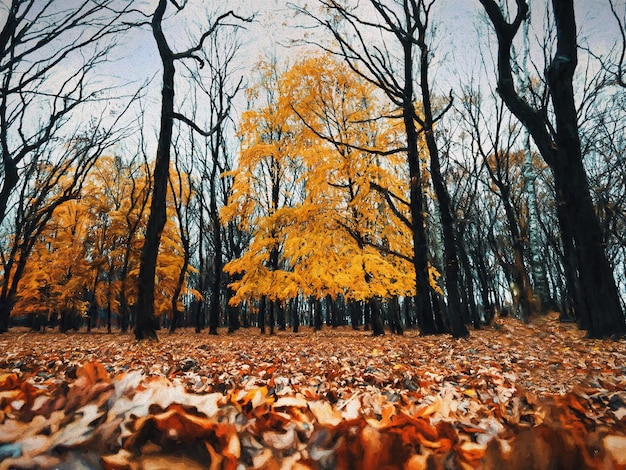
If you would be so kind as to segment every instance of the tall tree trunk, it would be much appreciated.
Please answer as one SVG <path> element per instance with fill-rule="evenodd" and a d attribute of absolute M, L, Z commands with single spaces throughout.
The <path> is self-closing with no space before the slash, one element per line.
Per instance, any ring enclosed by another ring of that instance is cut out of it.
<path fill-rule="evenodd" d="M 529 138 L 525 139 L 525 154 L 523 174 L 524 180 L 524 191 L 527 197 L 527 207 L 528 213 L 527 217 L 528 231 L 529 238 L 528 243 L 530 266 L 533 280 L 534 290 L 534 295 L 539 303 L 539 313 L 545 313 L 548 308 L 553 308 L 553 302 L 550 296 L 550 292 L 547 281 L 547 276 L 544 263 L 542 259 L 541 246 L 542 244 L 540 231 L 539 214 L 536 197 L 535 182 L 536 177 L 531 155 Z"/>
<path fill-rule="evenodd" d="M 440 153 L 435 137 L 434 128 L 434 116 L 432 106 L 429 79 L 429 48 L 426 42 L 426 24 L 419 21 L 417 43 L 420 51 L 419 86 L 421 93 L 423 116 L 422 124 L 429 156 L 432 181 L 439 209 L 444 248 L 444 272 L 448 303 L 447 314 L 453 336 L 458 338 L 469 335 L 462 318 L 459 288 L 459 266 L 456 248 L 454 218 L 451 207 L 451 201 L 441 172 Z"/>
<path fill-rule="evenodd" d="M 407 155 L 409 169 L 410 191 L 410 210 L 412 218 L 412 234 L 414 255 L 413 262 L 416 275 L 416 290 L 415 303 L 418 325 L 422 334 L 428 335 L 437 333 L 432 305 L 433 301 L 433 293 L 429 283 L 427 242 L 424 224 L 424 207 L 421 174 L 418 147 L 418 136 L 414 121 L 415 111 L 412 101 L 407 101 L 404 105 L 403 114 L 407 137 L 408 150 Z"/>
<path fill-rule="evenodd" d="M 575 252 L 580 281 L 583 312 L 577 312 L 577 316 L 587 321 L 588 336 L 597 338 L 626 334 L 626 324 L 612 270 L 605 251 L 602 231 L 592 201 L 586 173 L 583 165 L 573 87 L 573 76 L 577 63 L 576 29 L 573 0 L 553 0 L 553 8 L 559 32 L 556 54 L 547 71 L 547 77 L 556 118 L 556 155 L 552 164 L 557 192 L 557 199 L 563 203 L 565 211 L 564 220 L 572 229 L 573 238 L 575 242 Z"/>
<path fill-rule="evenodd" d="M 157 44 L 163 67 L 162 80 L 162 94 L 159 136 L 154 170 L 152 198 L 149 217 L 146 229 L 144 245 L 142 250 L 138 280 L 139 284 L 138 299 L 134 332 L 136 340 L 149 339 L 158 339 L 156 331 L 157 325 L 154 310 L 154 296 L 156 267 L 161 235 L 166 222 L 166 200 L 169 177 L 169 173 L 174 107 L 174 79 L 175 75 L 174 56 L 162 31 L 162 23 L 168 0 L 160 0 L 152 19 L 152 27 L 153 35 Z"/>
<path fill-rule="evenodd" d="M 450 206 L 450 198 L 441 174 L 438 149 L 431 129 L 426 129 L 426 137 L 431 163 L 431 175 L 440 212 L 441 220 L 441 227 L 444 245 L 444 266 L 445 284 L 448 302 L 447 315 L 452 335 L 457 338 L 467 336 L 469 333 L 463 322 L 459 289 L 459 266 L 456 243 L 454 220 Z"/>
<path fill-rule="evenodd" d="M 210 177 L 209 186 L 210 192 L 209 211 L 212 227 L 212 235 L 214 252 L 213 261 L 213 268 L 211 286 L 211 301 L 209 313 L 209 334 L 213 335 L 217 335 L 218 331 L 220 312 L 220 303 L 222 280 L 223 261 L 222 254 L 222 240 L 221 225 L 217 203 L 217 174 L 219 151 L 219 147 L 221 140 L 221 135 L 219 131 L 215 137 L 217 143 L 212 146 L 213 164 Z"/>
<path fill-rule="evenodd" d="M 537 203 L 535 183 L 536 177 L 531 148 L 530 134 L 524 127 L 524 163 L 522 172 L 524 192 L 527 198 L 527 218 L 529 263 L 533 281 L 533 303 L 538 313 L 546 313 L 547 309 L 553 308 L 553 303 L 550 297 L 545 266 L 541 251 L 542 244 L 540 230 L 539 213 Z M 527 19 L 523 24 L 524 51 L 522 59 L 523 63 L 529 63 L 530 57 L 529 33 L 530 15 L 530 10 Z M 531 89 L 530 82 L 529 68 L 524 68 L 520 87 L 524 89 Z"/>
<path fill-rule="evenodd" d="M 586 173 L 583 165 L 573 87 L 573 77 L 577 64 L 577 52 L 576 29 L 573 0 L 553 0 L 552 7 L 557 27 L 557 48 L 547 71 L 547 79 L 556 122 L 554 136 L 544 120 L 544 110 L 534 109 L 520 97 L 514 87 L 511 62 L 512 41 L 529 11 L 526 0 L 518 0 L 515 18 L 511 23 L 507 23 L 496 0 L 480 0 L 487 12 L 496 31 L 498 39 L 498 91 L 510 110 L 528 129 L 542 156 L 553 172 L 556 187 L 557 209 L 566 263 L 568 289 L 573 295 L 576 305 L 576 314 L 592 338 L 626 335 L 626 323 L 612 269 L 604 250 L 602 232 L 593 205 Z M 581 279 L 577 286 L 576 278 Z"/>
<path fill-rule="evenodd" d="M 198 290 L 201 296 L 196 302 L 194 315 L 195 317 L 195 332 L 198 333 L 204 328 L 205 324 L 204 312 L 205 300 L 204 301 L 207 291 L 207 278 L 206 261 L 204 249 L 204 233 L 205 229 L 204 218 L 204 205 L 201 197 L 200 201 L 198 231 L 198 256 L 199 260 L 198 267 L 199 276 L 198 283 Z"/>

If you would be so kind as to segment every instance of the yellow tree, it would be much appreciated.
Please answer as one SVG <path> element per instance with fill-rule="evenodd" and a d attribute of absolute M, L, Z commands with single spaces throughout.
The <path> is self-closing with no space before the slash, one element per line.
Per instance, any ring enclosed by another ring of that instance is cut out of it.
<path fill-rule="evenodd" d="M 228 264 L 226 270 L 244 274 L 234 286 L 237 290 L 234 303 L 265 296 L 278 303 L 299 295 L 312 296 L 317 298 L 343 296 L 350 300 L 378 299 L 414 294 L 415 276 L 412 266 L 409 209 L 407 200 L 408 189 L 403 182 L 404 155 L 386 151 L 389 147 L 396 148 L 396 130 L 390 120 L 375 118 L 385 114 L 377 102 L 373 88 L 340 63 L 327 56 L 313 56 L 296 64 L 275 82 L 275 108 L 283 123 L 289 123 L 289 138 L 280 143 L 289 150 L 286 154 L 299 156 L 290 160 L 292 175 L 299 175 L 295 185 L 302 197 L 295 204 L 273 207 L 273 211 L 259 212 L 256 202 L 260 200 L 257 190 L 259 176 L 254 167 L 244 166 L 251 151 L 244 146 L 240 166 L 235 172 L 235 192 L 223 214 L 226 220 L 241 214 L 249 214 L 244 222 L 254 229 L 254 240 L 242 257 Z M 247 139 L 256 134 L 256 152 L 263 144 L 263 128 L 255 124 L 241 127 Z M 373 320 L 374 334 L 382 334 L 382 324 L 378 317 Z M 281 256 L 281 269 L 271 263 L 273 250 Z"/>
<path fill-rule="evenodd" d="M 79 313 L 89 312 L 89 327 L 99 309 L 107 311 L 107 326 L 110 332 L 112 316 L 117 314 L 121 328 L 129 322 L 121 306 L 131 307 L 137 302 L 139 261 L 147 216 L 145 209 L 148 202 L 149 173 L 143 165 L 125 161 L 119 157 L 104 156 L 97 161 L 85 182 L 81 198 L 64 203 L 57 208 L 36 243 L 26 265 L 24 277 L 17 295 L 16 314 L 39 314 L 52 318 L 59 316 L 61 329 L 76 326 L 69 321 Z M 155 292 L 155 309 L 158 316 L 170 313 L 180 294 L 188 293 L 180 274 L 184 268 L 185 250 L 180 235 L 174 199 L 171 195 L 168 201 L 168 216 L 157 261 L 157 288 Z M 175 185 L 179 194 L 189 194 L 188 187 Z"/>
<path fill-rule="evenodd" d="M 415 276 L 412 267 L 408 189 L 404 183 L 405 155 L 400 151 L 387 151 L 397 148 L 397 130 L 392 120 L 379 117 L 391 114 L 382 108 L 374 87 L 343 64 L 327 54 L 308 58 L 295 65 L 284 78 L 287 85 L 289 103 L 305 125 L 301 142 L 307 170 L 307 198 L 302 207 L 315 207 L 319 214 L 314 220 L 321 224 L 317 230 L 303 229 L 302 233 L 309 234 L 309 255 L 296 271 L 304 273 L 333 273 L 332 278 L 325 274 L 330 296 L 345 295 L 348 300 L 369 300 L 372 308 L 372 326 L 374 334 L 383 334 L 378 300 L 414 294 Z M 334 252 L 339 254 L 337 260 L 318 249 L 332 235 Z M 398 318 L 392 318 L 392 326 L 398 333 L 402 332 Z"/>
<path fill-rule="evenodd" d="M 140 255 L 143 244 L 148 215 L 146 209 L 150 202 L 149 193 L 151 174 L 145 163 L 133 160 L 126 162 L 117 156 L 100 160 L 92 176 L 85 201 L 96 215 L 96 223 L 93 228 L 93 252 L 90 257 L 93 261 L 93 271 L 96 281 L 94 292 L 97 307 L 106 309 L 110 330 L 110 314 L 118 315 L 122 331 L 128 327 L 129 313 L 138 300 L 138 279 L 140 264 Z M 179 294 L 186 294 L 187 290 L 180 274 L 183 269 L 186 273 L 186 252 L 180 234 L 180 226 L 176 212 L 177 201 L 171 191 L 166 201 L 167 216 L 157 259 L 154 309 L 156 318 L 171 314 L 173 308 L 179 309 Z M 173 189 L 181 194 L 189 194 L 188 186 L 174 185 Z"/>
<path fill-rule="evenodd" d="M 249 90 L 248 97 L 252 106 L 243 114 L 238 132 L 241 139 L 241 150 L 237 169 L 230 173 L 234 178 L 228 205 L 221 211 L 225 222 L 239 218 L 241 229 L 252 232 L 252 240 L 249 247 L 239 259 L 227 264 L 224 269 L 231 274 L 245 272 L 244 278 L 238 285 L 246 284 L 255 294 L 238 294 L 232 302 L 253 298 L 260 300 L 259 326 L 263 332 L 265 328 L 265 304 L 269 301 L 269 332 L 273 332 L 275 315 L 280 307 L 277 303 L 281 300 L 276 294 L 277 286 L 283 284 L 283 271 L 279 270 L 280 234 L 283 229 L 279 209 L 292 206 L 300 194 L 301 157 L 295 153 L 297 148 L 296 142 L 302 127 L 289 106 L 283 99 L 282 84 L 276 62 L 261 62 L 258 68 L 260 76 L 257 85 Z"/>

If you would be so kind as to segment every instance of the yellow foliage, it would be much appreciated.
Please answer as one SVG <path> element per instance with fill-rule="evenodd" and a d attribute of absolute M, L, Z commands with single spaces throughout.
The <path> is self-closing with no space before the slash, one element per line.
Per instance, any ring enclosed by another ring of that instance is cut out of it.
<path fill-rule="evenodd" d="M 89 307 L 90 292 L 93 291 L 98 308 L 111 308 L 112 313 L 120 313 L 120 295 L 123 288 L 129 306 L 136 302 L 139 261 L 143 241 L 141 234 L 147 221 L 147 203 L 148 175 L 143 167 L 125 163 L 119 157 L 103 156 L 96 162 L 84 185 L 82 197 L 67 202 L 58 207 L 35 246 L 26 264 L 24 275 L 18 289 L 14 314 L 55 313 L 64 309 L 85 312 Z M 173 215 L 173 201 L 170 193 L 167 222 L 162 237 L 162 244 L 157 261 L 159 282 L 155 297 L 156 311 L 161 312 L 171 308 L 171 298 L 182 262 L 182 249 L 179 231 Z M 190 197 L 189 187 L 173 184 L 179 196 Z M 121 278 L 125 263 L 127 272 L 123 283 Z"/>
<path fill-rule="evenodd" d="M 376 152 L 396 145 L 399 137 L 396 122 L 378 118 L 388 112 L 378 103 L 374 88 L 332 57 L 322 55 L 307 57 L 282 74 L 269 64 L 261 66 L 262 78 L 251 97 L 257 106 L 244 113 L 239 130 L 242 146 L 238 167 L 227 175 L 235 179 L 228 204 L 220 213 L 224 223 L 236 223 L 253 234 L 250 245 L 240 258 L 227 263 L 226 272 L 242 275 L 230 286 L 237 292 L 230 302 L 236 304 L 265 296 L 272 300 L 284 301 L 299 295 L 318 297 L 343 295 L 351 299 L 367 299 L 374 296 L 413 295 L 415 288 L 415 273 L 411 262 L 412 246 L 410 232 L 390 209 L 385 197 L 373 184 L 386 188 L 400 199 L 408 199 L 403 154 L 382 155 Z M 408 205 L 396 200 L 396 207 L 409 220 Z M 372 245 L 383 246 L 387 252 L 401 255 L 386 254 Z M 272 253 L 280 255 L 273 266 Z"/>

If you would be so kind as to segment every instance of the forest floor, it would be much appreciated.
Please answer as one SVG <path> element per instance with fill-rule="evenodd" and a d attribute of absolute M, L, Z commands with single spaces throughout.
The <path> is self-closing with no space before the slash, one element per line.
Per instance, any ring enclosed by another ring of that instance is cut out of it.
<path fill-rule="evenodd" d="M 448 336 L 421 337 L 412 330 L 401 336 L 372 337 L 369 332 L 340 328 L 261 335 L 257 328 L 216 336 L 185 330 L 170 334 L 162 330 L 159 342 L 135 342 L 130 334 L 97 332 L 34 333 L 18 328 L 0 336 L 0 469 L 27 468 L 93 469 L 254 468 L 328 468 L 483 469 L 572 468 L 626 469 L 626 341 L 588 340 L 574 325 L 559 323 L 553 314 L 527 326 L 513 319 L 500 319 L 496 327 L 473 331 L 468 339 L 455 340 Z"/>

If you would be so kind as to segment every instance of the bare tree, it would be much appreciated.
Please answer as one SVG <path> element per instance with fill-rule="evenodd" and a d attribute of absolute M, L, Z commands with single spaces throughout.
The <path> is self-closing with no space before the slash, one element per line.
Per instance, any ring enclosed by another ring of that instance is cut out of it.
<path fill-rule="evenodd" d="M 489 181 L 484 185 L 498 196 L 504 210 L 509 234 L 510 250 L 514 256 L 512 262 L 506 261 L 503 254 L 500 262 L 519 293 L 520 316 L 527 321 L 533 312 L 532 292 L 529 275 L 525 260 L 527 251 L 522 233 L 522 222 L 513 197 L 514 180 L 519 180 L 522 162 L 519 151 L 514 148 L 520 136 L 519 124 L 511 122 L 514 118 L 508 113 L 501 99 L 493 107 L 489 107 L 481 95 L 480 90 L 468 90 L 462 99 L 464 118 L 467 122 L 467 127 L 477 154 L 481 160 L 481 167 L 486 171 Z M 496 102 L 497 98 L 494 90 L 491 95 L 492 101 Z"/>
<path fill-rule="evenodd" d="M 160 0 L 153 14 L 150 25 L 158 48 L 163 67 L 162 76 L 162 94 L 159 132 L 153 179 L 152 198 L 139 271 L 139 290 L 134 332 L 136 339 L 157 339 L 156 329 L 157 325 L 154 313 L 154 295 L 156 264 L 161 234 L 166 221 L 166 200 L 169 178 L 173 121 L 177 119 L 187 124 L 195 131 L 207 137 L 215 132 L 215 128 L 206 131 L 197 126 L 191 119 L 175 111 L 175 65 L 178 60 L 191 59 L 203 63 L 198 54 L 202 49 L 206 40 L 230 19 L 236 19 L 242 22 L 249 20 L 240 17 L 231 11 L 219 15 L 200 37 L 195 45 L 181 52 L 173 52 L 163 31 L 163 20 L 169 3 L 180 12 L 185 5 L 180 5 L 174 0 Z"/>
<path fill-rule="evenodd" d="M 43 154 L 39 150 L 53 140 L 69 117 L 86 102 L 93 100 L 105 90 L 89 90 L 86 85 L 88 76 L 100 62 L 105 61 L 110 48 L 105 43 L 106 39 L 129 28 L 120 20 L 131 11 L 129 2 L 124 5 L 116 0 L 106 0 L 98 2 L 83 0 L 74 6 L 61 8 L 58 1 L 12 0 L 9 5 L 6 20 L 0 33 L 0 151 L 2 164 L 0 178 L 0 224 L 6 215 L 8 204 L 20 178 L 20 168 L 28 165 L 27 161 Z"/>
<path fill-rule="evenodd" d="M 513 19 L 508 22 L 496 0 L 480 0 L 495 30 L 498 41 L 498 92 L 510 110 L 527 128 L 542 156 L 553 172 L 557 198 L 557 211 L 566 263 L 566 274 L 569 291 L 573 296 L 577 318 L 591 337 L 603 337 L 626 334 L 626 323 L 612 269 L 605 252 L 602 233 L 592 201 L 586 172 L 583 164 L 573 82 L 574 74 L 578 63 L 576 29 L 573 0 L 553 0 L 552 5 L 554 20 L 558 26 L 556 48 L 546 71 L 554 123 L 549 120 L 547 108 L 535 108 L 516 90 L 512 67 L 512 43 L 528 13 L 528 4 L 526 0 L 516 0 L 516 9 Z"/>
<path fill-rule="evenodd" d="M 210 65 L 210 71 L 209 84 L 203 88 L 209 102 L 209 126 L 216 131 L 207 139 L 207 148 L 210 158 L 210 168 L 206 168 L 202 180 L 207 180 L 209 186 L 207 207 L 209 216 L 213 254 L 210 306 L 209 311 L 209 333 L 215 335 L 218 327 L 223 279 L 224 247 L 221 221 L 219 215 L 219 210 L 226 202 L 227 188 L 221 188 L 221 184 L 228 183 L 220 177 L 229 167 L 231 157 L 227 146 L 228 120 L 223 118 L 230 113 L 231 102 L 239 92 L 243 82 L 241 77 L 237 82 L 233 80 L 234 61 L 237 53 L 240 48 L 240 43 L 237 38 L 231 35 L 224 37 L 215 34 L 211 40 L 207 60 Z M 228 308 L 228 318 L 229 332 L 234 332 L 238 327 L 237 308 Z M 220 194 L 223 198 L 220 204 Z"/>

